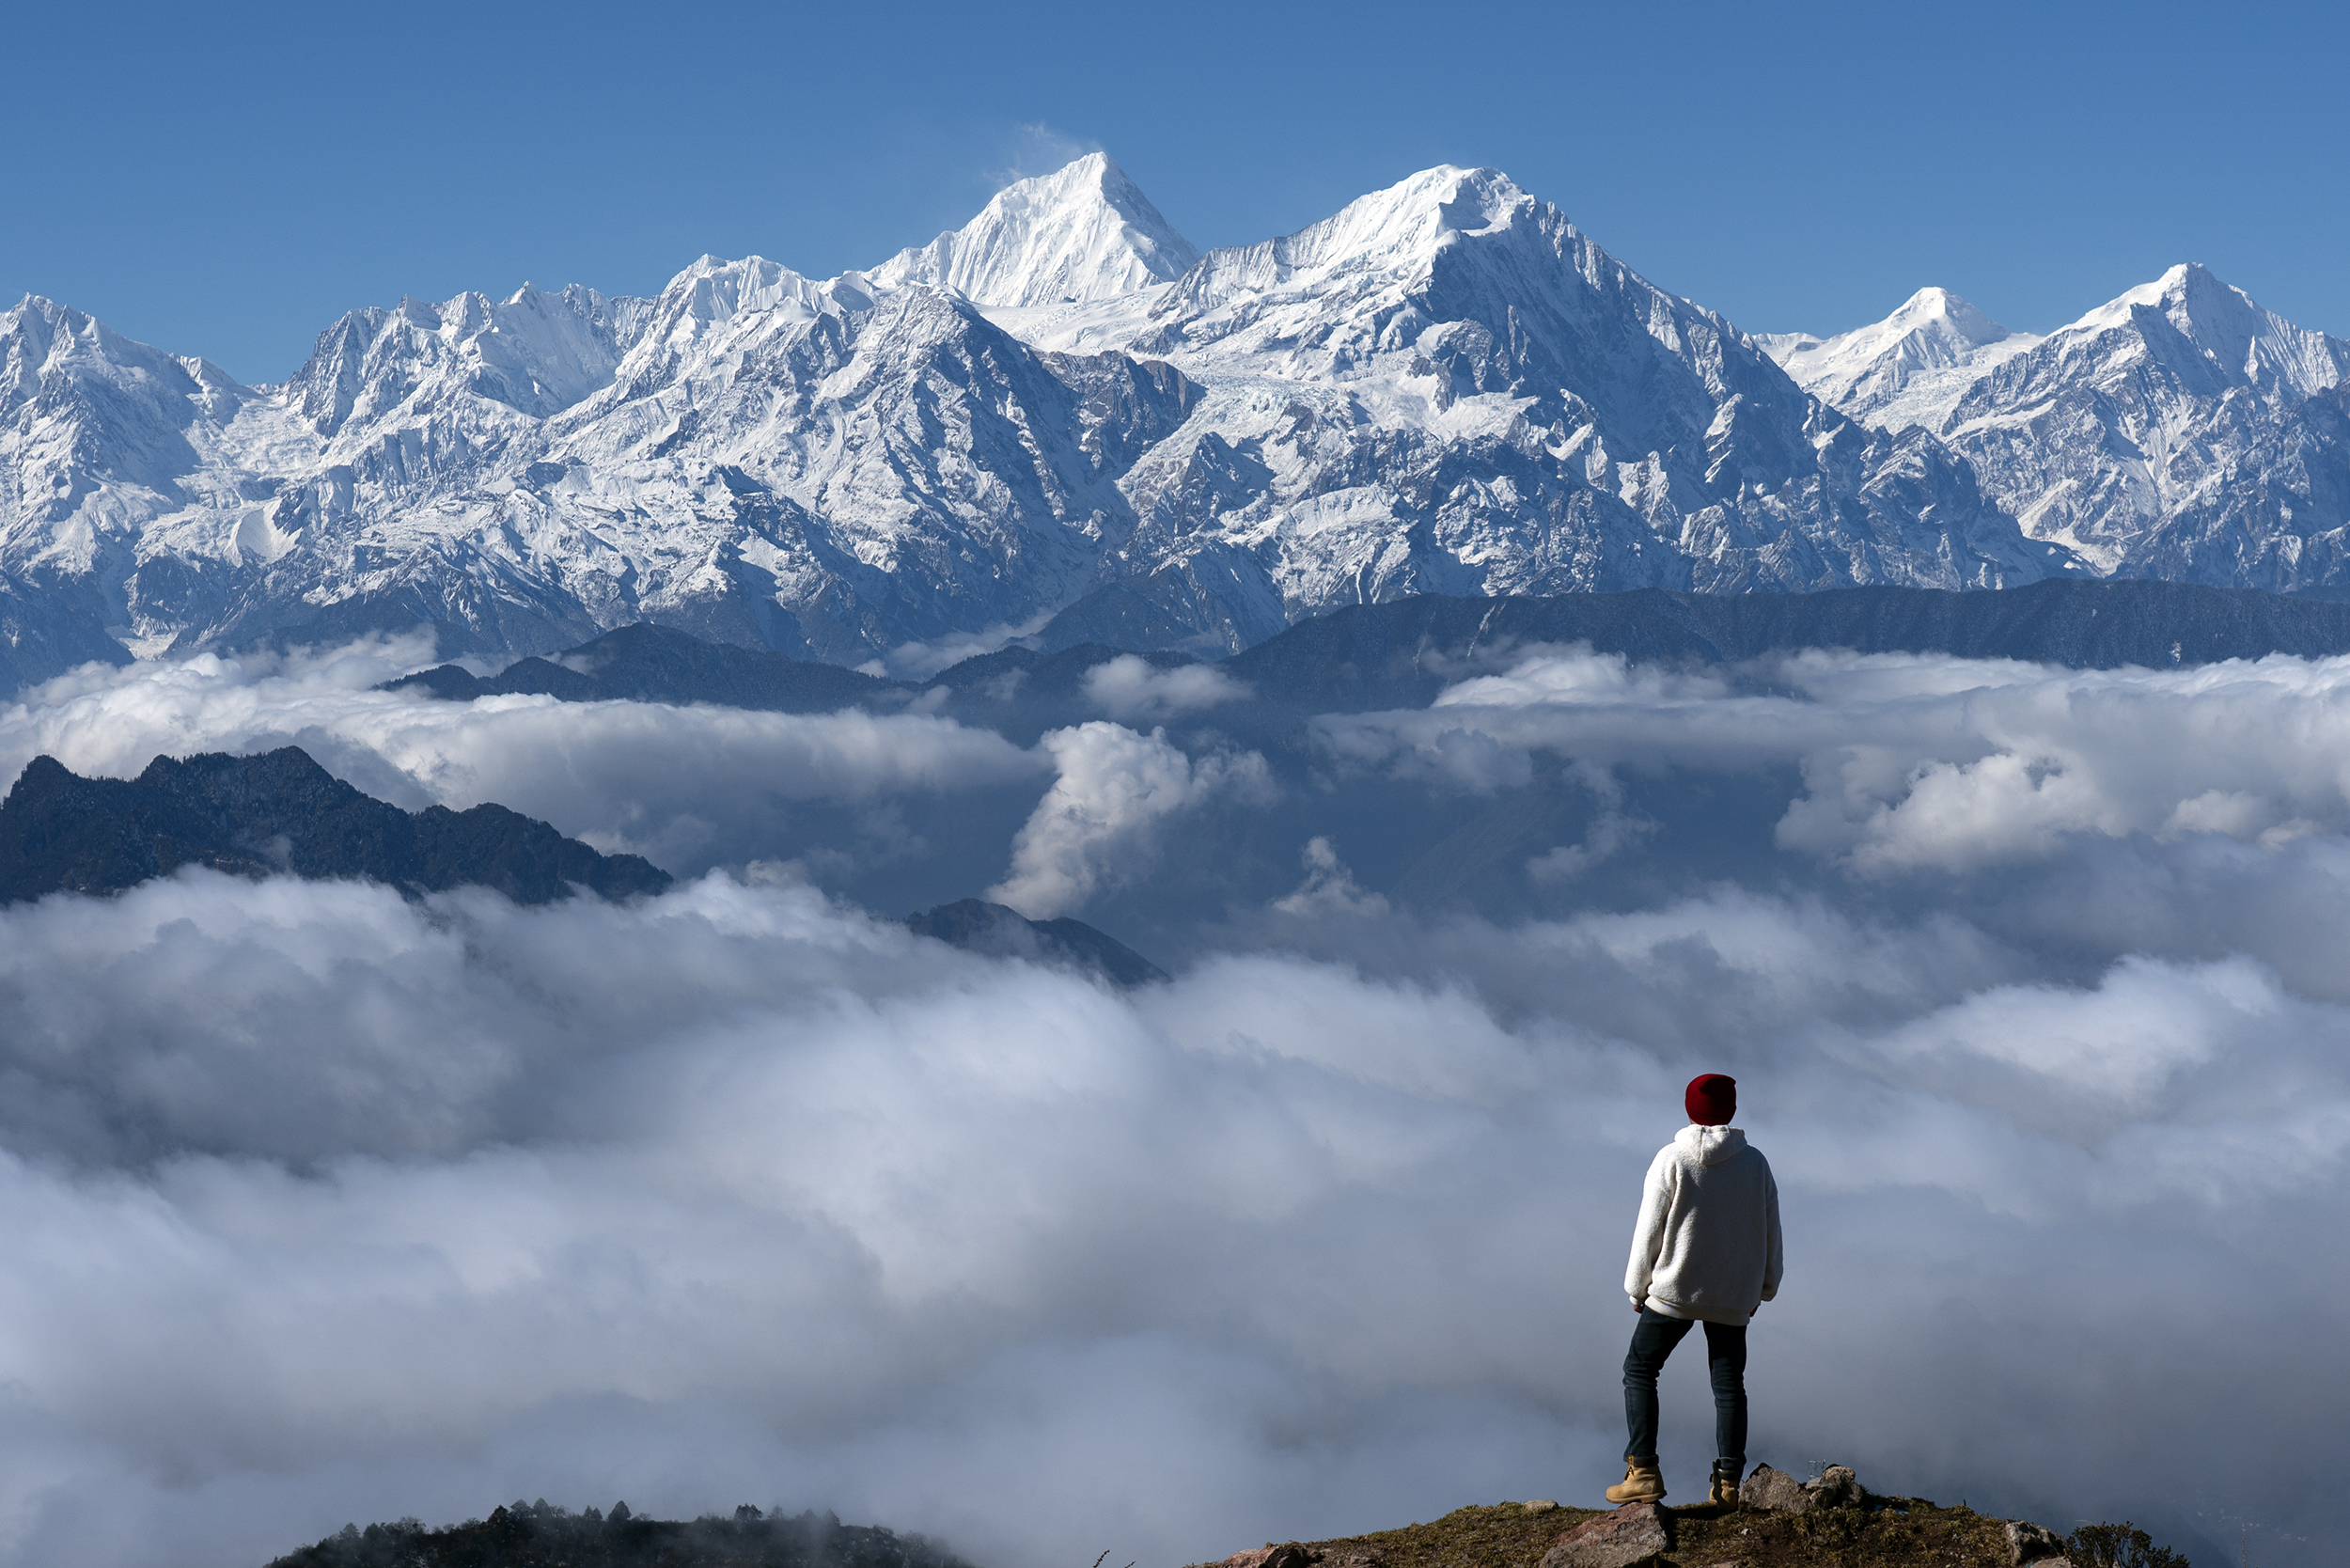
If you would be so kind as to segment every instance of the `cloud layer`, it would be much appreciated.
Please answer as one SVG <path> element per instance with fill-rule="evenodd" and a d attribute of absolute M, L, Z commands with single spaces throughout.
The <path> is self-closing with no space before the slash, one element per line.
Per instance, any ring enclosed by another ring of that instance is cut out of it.
<path fill-rule="evenodd" d="M 1039 912 L 1150 892 L 1186 859 L 1224 852 L 1228 806 L 1267 833 L 1384 799 L 1475 813 L 1552 788 L 1582 814 L 1518 853 L 1553 910 L 1503 922 L 1364 885 L 1335 830 L 1276 844 L 1281 885 L 1202 925 L 1175 982 L 1120 995 L 1035 965 L 958 953 L 787 879 L 712 873 L 649 902 L 522 910 L 478 892 L 410 903 L 379 889 L 185 875 L 108 901 L 58 899 L 0 912 L 0 1563 L 253 1563 L 356 1518 L 476 1514 L 514 1495 L 691 1513 L 747 1501 L 819 1507 L 940 1534 L 979 1561 L 1086 1560 L 1104 1546 L 1167 1568 L 1263 1541 L 1376 1529 L 1501 1496 L 1591 1497 L 1622 1443 L 1618 1372 L 1631 1317 L 1617 1290 L 1640 1174 L 1697 1071 L 1730 1071 L 1787 1200 L 1789 1283 L 1754 1327 L 1755 1459 L 1852 1461 L 1872 1484 L 2069 1522 L 2167 1509 L 2218 1535 L 2237 1517 L 2332 1551 L 2331 1442 L 2350 1372 L 2298 1347 L 2339 1317 L 2350 1270 L 2333 1239 L 2350 1150 L 2350 857 L 2335 665 L 2282 661 L 2171 675 L 1822 657 L 1692 678 L 1546 650 L 1419 713 L 1323 718 L 1307 762 L 1095 721 L 1030 748 L 931 719 L 804 721 L 625 704 L 433 709 L 367 690 L 383 650 L 282 666 L 140 668 L 0 713 L 0 746 L 119 772 L 157 751 L 296 741 L 422 797 L 474 787 L 575 830 L 701 821 L 803 860 L 817 848 L 728 803 L 760 786 L 791 807 L 1026 792 L 982 855 Z M 1668 788 L 1692 772 L 1718 780 L 1776 858 L 1743 880 Z M 1668 1482 L 1711 1457 L 1701 1365 L 1666 1372 Z"/>
<path fill-rule="evenodd" d="M 1691 767 L 1735 773 L 1788 761 L 1799 765 L 1806 787 L 1778 825 L 1781 847 L 1872 873 L 1972 870 L 2049 858 L 2076 834 L 2179 838 L 2204 833 L 2267 844 L 2350 828 L 2350 658 L 2309 661 L 2280 656 L 2172 672 L 2077 670 L 1929 656 L 1810 652 L 1776 662 L 1741 687 L 1719 677 L 1662 675 L 1585 649 L 1536 651 L 1505 674 L 1463 681 L 1423 712 L 1324 717 L 1317 725 L 1333 758 L 1469 790 L 1525 782 L 1534 755 L 1546 753 L 1605 767 Z"/>
<path fill-rule="evenodd" d="M 263 655 L 76 672 L 0 711 L 0 772 L 11 780 L 31 757 L 46 752 L 81 773 L 129 776 L 159 754 L 258 750 L 293 743 L 355 786 L 414 810 L 433 802 L 460 808 L 490 800 L 540 818 L 604 850 L 636 852 L 682 875 L 717 864 L 783 858 L 778 847 L 810 843 L 835 859 L 873 861 L 940 855 L 944 848 L 909 832 L 900 815 L 907 802 L 1004 792 L 981 809 L 1017 820 L 1051 778 L 1052 760 L 986 730 L 923 714 L 792 714 L 627 702 L 562 703 L 541 697 L 501 697 L 462 704 L 370 689 L 430 651 L 394 641 L 278 659 Z"/>

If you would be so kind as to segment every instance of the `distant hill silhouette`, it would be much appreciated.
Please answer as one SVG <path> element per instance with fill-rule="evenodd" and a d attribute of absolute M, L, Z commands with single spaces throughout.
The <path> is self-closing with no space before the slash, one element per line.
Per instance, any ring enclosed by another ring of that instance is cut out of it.
<path fill-rule="evenodd" d="M 824 713 L 849 707 L 901 704 L 920 692 L 921 686 L 875 678 L 842 666 L 727 644 L 711 643 L 668 627 L 637 624 L 607 633 L 557 656 L 562 662 L 541 657 L 525 658 L 492 677 L 477 677 L 458 665 L 444 665 L 385 683 L 384 690 L 420 688 L 452 701 L 494 695 L 545 694 L 569 701 L 622 699 L 686 704 L 697 702 L 788 713 Z"/>
<path fill-rule="evenodd" d="M 1461 660 L 1529 643 L 1580 643 L 1645 662 L 1723 664 L 1807 647 L 2007 659 L 2079 668 L 2180 667 L 2282 653 L 2314 658 L 2350 652 L 2350 603 L 2154 581 L 2049 581 L 2013 589 L 1963 592 L 1878 587 L 1787 594 L 1705 595 L 1652 589 L 1545 597 L 1454 598 L 1429 594 L 1339 610 L 1298 624 L 1217 665 L 1264 702 L 1325 712 L 1423 705 L 1460 675 Z M 1035 640 L 964 661 L 918 684 L 774 653 L 703 642 L 681 631 L 646 625 L 614 631 L 553 659 L 528 658 L 488 679 L 448 664 L 386 683 L 459 701 L 499 693 L 543 693 L 566 700 L 626 699 L 721 705 L 782 712 L 900 711 L 918 701 L 955 717 L 1018 729 L 1071 721 L 1089 670 L 1129 651 L 1163 669 L 1203 661 L 1165 642 L 1167 631 L 1128 589 L 1104 588 L 1062 613 Z"/>
<path fill-rule="evenodd" d="M 900 1536 L 885 1528 L 844 1526 L 832 1514 L 769 1515 L 745 1505 L 730 1518 L 666 1521 L 632 1516 L 623 1502 L 607 1518 L 593 1508 L 577 1514 L 541 1502 L 500 1506 L 486 1519 L 430 1530 L 415 1520 L 352 1528 L 274 1560 L 269 1568 L 969 1568 L 969 1564 L 916 1535 Z"/>
<path fill-rule="evenodd" d="M 661 891 L 672 878 L 634 855 L 605 855 L 542 823 L 494 804 L 456 811 L 438 806 L 412 814 L 340 782 L 297 746 L 255 756 L 200 755 L 180 760 L 158 756 L 135 780 L 84 778 L 45 755 L 28 764 L 0 806 L 0 904 L 61 892 L 111 893 L 193 864 L 252 878 L 279 872 L 308 878 L 365 878 L 417 894 L 469 885 L 487 886 L 524 904 L 567 898 L 576 885 L 611 898 Z"/>
<path fill-rule="evenodd" d="M 2008 590 L 1968 592 L 1870 587 L 1794 594 L 1703 595 L 1653 589 L 1540 598 L 1418 597 L 1343 609 L 1300 624 L 1222 662 L 1220 667 L 1271 700 L 1336 712 L 1424 704 L 1460 675 L 1452 663 L 1473 652 L 1500 652 L 1514 644 L 1589 642 L 1594 650 L 1647 662 L 1731 664 L 1779 651 L 1832 647 L 1865 653 L 1935 653 L 2041 663 L 2074 668 L 2178 667 L 2279 653 L 2315 657 L 2350 652 L 2350 604 L 2163 582 L 2054 580 Z"/>
<path fill-rule="evenodd" d="M 915 933 L 990 956 L 1018 957 L 1099 975 L 1124 988 L 1169 979 L 1166 972 L 1100 930 L 1069 917 L 1042 921 L 1030 920 L 1008 906 L 975 899 L 964 899 L 908 917 L 906 923 Z"/>

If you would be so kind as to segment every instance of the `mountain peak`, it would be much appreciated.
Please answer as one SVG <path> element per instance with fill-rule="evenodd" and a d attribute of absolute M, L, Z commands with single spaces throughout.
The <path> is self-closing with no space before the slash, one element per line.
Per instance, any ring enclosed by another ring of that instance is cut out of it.
<path fill-rule="evenodd" d="M 1242 301 L 1287 295 L 1316 296 L 1333 287 L 1359 300 L 1382 295 L 1424 274 L 1437 255 L 1464 239 L 1506 232 L 1541 205 L 1499 170 L 1442 165 L 1418 172 L 1388 187 L 1358 197 L 1333 214 L 1286 236 L 1246 246 L 1216 248 L 1152 307 L 1153 316 L 1225 311 Z"/>
<path fill-rule="evenodd" d="M 2350 343 L 2301 327 L 2259 306 L 2244 290 L 2222 280 L 2201 263 L 2179 263 L 2094 309 L 2051 337 L 2051 342 L 2089 343 L 2117 330 L 2142 335 L 2139 311 L 2152 311 L 2168 323 L 2190 352 L 2222 371 L 2232 382 L 2260 389 L 2266 396 L 2304 398 L 2340 384 L 2350 369 Z"/>
<path fill-rule="evenodd" d="M 1969 384 L 1991 368 L 2039 341 L 2035 336 L 2012 332 L 1950 290 L 1931 286 L 1919 290 L 1884 320 L 1822 339 L 1807 334 L 1764 335 L 1755 339 L 1805 390 L 1871 424 L 1893 431 L 1915 423 L 1937 430 Z"/>
<path fill-rule="evenodd" d="M 1389 187 L 1359 197 L 1328 218 L 1299 231 L 1283 243 L 1286 263 L 1293 267 L 1325 265 L 1347 259 L 1381 260 L 1423 256 L 1451 236 L 1481 234 L 1507 227 L 1535 206 L 1535 199 L 1497 169 L 1441 165 L 1414 174 Z"/>
<path fill-rule="evenodd" d="M 1881 329 L 1902 324 L 1913 329 L 1935 325 L 1977 346 L 2000 341 L 2013 335 L 2009 330 L 1953 291 L 1937 287 L 1927 287 L 1918 291 L 1880 325 Z"/>
<path fill-rule="evenodd" d="M 2090 311 L 2064 330 L 2100 331 L 2125 322 L 2134 308 L 2153 307 L 2173 314 L 2184 308 L 2192 315 L 2200 306 L 2202 314 L 2230 308 L 2229 295 L 2246 306 L 2252 306 L 2248 296 L 2223 282 L 2201 263 L 2174 263 L 2155 278 L 2134 287 Z"/>
<path fill-rule="evenodd" d="M 963 228 L 941 234 L 927 246 L 901 252 L 870 274 L 883 288 L 920 285 L 954 290 L 983 306 L 1014 307 L 1113 298 L 1170 280 L 1187 269 L 1199 255 L 1106 153 L 1095 151 L 1048 175 L 1019 180 L 1004 188 Z"/>
<path fill-rule="evenodd" d="M 1822 339 L 1795 334 L 1769 339 L 1770 343 L 1787 342 L 1792 346 L 1777 355 L 1784 361 L 1800 353 L 1821 364 L 1832 361 L 1856 364 L 1906 347 L 1915 362 L 1945 364 L 1973 349 L 2007 340 L 2015 335 L 1955 292 L 1937 286 L 1921 288 L 1881 321 Z"/>

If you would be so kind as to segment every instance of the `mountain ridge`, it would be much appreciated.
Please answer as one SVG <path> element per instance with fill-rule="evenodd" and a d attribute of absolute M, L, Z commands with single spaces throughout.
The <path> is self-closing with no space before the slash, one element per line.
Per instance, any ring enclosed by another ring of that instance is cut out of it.
<path fill-rule="evenodd" d="M 1963 455 L 1992 499 L 2015 517 L 2028 535 L 2074 550 L 2101 575 L 2138 576 L 2282 591 L 2341 593 L 2350 574 L 2350 341 L 2294 325 L 2196 263 L 2180 263 L 2037 339 L 2019 335 L 1951 350 L 1918 386 L 1904 384 L 1913 337 L 1894 331 L 1904 313 L 1825 341 L 1798 334 L 1761 339 L 1806 387 L 1869 423 L 1919 422 Z"/>
<path fill-rule="evenodd" d="M 2058 582 L 1991 594 L 1884 588 L 1827 590 L 1807 595 L 1704 596 L 1649 589 L 1543 597 L 1417 597 L 1342 609 L 1297 625 L 1213 665 L 1261 704 L 1329 711 L 1426 704 L 1476 660 L 1489 666 L 1521 646 L 1581 643 L 1642 663 L 1729 665 L 1810 648 L 2043 663 L 2076 668 L 2180 668 L 2275 654 L 2322 658 L 2350 653 L 2350 604 L 2150 581 Z M 635 626 L 606 634 L 552 659 L 525 659 L 487 679 L 448 664 L 391 680 L 384 687 L 446 700 L 529 692 L 567 700 L 700 702 L 781 712 L 902 712 L 913 706 L 1025 735 L 1084 718 L 1087 678 L 1098 666 L 1125 656 L 1166 669 L 1201 662 L 1182 651 L 1051 635 L 963 661 L 920 682 L 894 681 L 781 655 L 702 642 L 672 628 Z"/>
<path fill-rule="evenodd" d="M 697 259 L 649 299 L 533 288 L 347 312 L 285 384 L 250 387 L 32 295 L 0 317 L 0 597 L 10 601 L 20 684 L 108 641 L 138 656 L 433 627 L 445 653 L 544 653 L 644 619 L 744 646 L 858 666 L 954 639 L 1013 637 L 1112 588 L 1131 618 L 1225 654 L 1339 606 L 1424 593 L 1505 595 L 1605 590 L 1807 591 L 1862 584 L 1980 589 L 2107 573 L 2320 593 L 2350 591 L 2350 344 L 2292 326 L 2198 267 L 2178 267 L 2042 339 L 2008 332 L 1945 290 L 1923 290 L 1885 321 L 1833 337 L 1755 336 L 1653 285 L 1500 171 L 1442 165 L 1409 176 L 1285 237 L 1198 253 L 1104 153 L 1003 189 L 970 223 L 867 270 L 817 280 L 759 257 Z"/>
<path fill-rule="evenodd" d="M 247 757 L 212 753 L 176 759 L 159 756 L 134 779 L 82 777 L 44 754 L 28 763 L 0 804 L 0 905 L 60 893 L 112 894 L 194 864 L 244 877 L 357 878 L 386 884 L 412 897 L 468 885 L 486 886 L 525 904 L 555 902 L 581 886 L 612 899 L 661 891 L 671 884 L 669 875 L 634 855 L 605 855 L 538 821 L 490 803 L 458 812 L 438 805 L 414 814 L 367 795 L 331 775 L 297 746 Z"/>
<path fill-rule="evenodd" d="M 759 258 L 697 260 L 650 300 L 531 288 L 347 312 L 283 384 L 248 388 L 31 299 L 0 320 L 0 577 L 141 655 L 435 625 L 446 652 L 542 652 L 647 618 L 725 640 L 855 664 L 904 645 L 1036 623 L 1106 582 L 1132 582 L 1203 643 L 1230 650 L 1334 604 L 1418 589 L 1550 589 L 1637 584 L 1791 589 L 1850 581 L 2020 582 L 2069 568 L 1981 500 L 1962 465 L 1926 440 L 1875 436 L 1809 400 L 1725 321 L 1660 292 L 1495 171 L 1430 169 L 1283 239 L 1199 256 L 1104 154 L 1007 189 L 965 227 L 866 272 L 816 280 Z M 1062 340 L 1042 318 L 1072 309 L 1126 322 L 1122 342 Z"/>

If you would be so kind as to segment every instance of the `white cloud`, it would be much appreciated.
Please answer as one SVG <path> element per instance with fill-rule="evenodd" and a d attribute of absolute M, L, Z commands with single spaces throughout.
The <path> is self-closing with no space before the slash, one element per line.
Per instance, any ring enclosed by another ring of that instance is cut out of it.
<path fill-rule="evenodd" d="M 1340 860 L 1331 840 L 1323 835 L 1310 838 L 1300 857 L 1308 875 L 1293 892 L 1275 902 L 1273 907 L 1283 914 L 1302 917 L 1326 918 L 1357 916 L 1382 917 L 1389 912 L 1388 901 L 1382 896 L 1366 892 Z"/>
<path fill-rule="evenodd" d="M 817 802 L 870 806 L 892 798 L 1042 780 L 1051 760 L 992 733 L 924 714 L 791 714 L 632 702 L 562 703 L 544 697 L 495 697 L 462 704 L 370 689 L 415 661 L 418 649 L 380 642 L 299 657 L 214 657 L 76 673 L 0 709 L 0 767 L 11 779 L 33 756 L 45 752 L 84 775 L 133 776 L 157 756 L 216 750 L 243 753 L 298 744 L 337 776 L 406 808 L 501 803 L 605 849 L 640 853 L 674 870 L 771 855 L 778 819 L 791 806 Z"/>
<path fill-rule="evenodd" d="M 1252 1543 L 1386 1527 L 1474 1500 L 1598 1487 L 1621 1444 L 1622 1265 L 1638 1175 L 1699 1070 L 1731 1071 L 1788 1205 L 1789 1286 L 1756 1325 L 1755 1459 L 1849 1458 L 1872 1484 L 2070 1521 L 2163 1506 L 2253 1512 L 2333 1550 L 2328 1444 L 2350 1371 L 2272 1352 L 2339 1311 L 2350 1263 L 2331 1242 L 2350 1158 L 2350 863 L 2330 665 L 2108 675 L 1824 656 L 1711 682 L 1593 665 L 1511 673 L 1534 698 L 1324 721 L 1328 779 L 1281 796 L 1308 829 L 1299 888 L 1285 839 L 1262 906 L 1163 985 L 1126 996 L 1032 965 L 964 954 L 828 901 L 782 866 L 691 881 L 657 901 L 523 910 L 477 891 L 410 903 L 375 888 L 185 875 L 107 900 L 55 899 L 0 917 L 0 1565 L 252 1563 L 356 1519 L 477 1514 L 515 1495 L 675 1513 L 782 1502 L 934 1531 L 979 1561 L 1200 1560 Z M 839 799 L 1058 775 L 1010 867 L 1050 904 L 1124 885 L 1217 813 L 1270 789 L 1262 757 L 1188 757 L 1163 734 L 1090 723 L 1027 750 L 936 722 L 830 724 L 605 705 L 431 711 L 364 689 L 392 658 L 362 650 L 314 660 L 86 675 L 0 717 L 7 755 L 103 759 L 299 737 L 417 797 L 460 785 L 666 822 L 760 787 Z M 1362 887 L 1382 819 L 1344 818 L 1346 767 L 1407 768 L 1440 795 L 1564 757 L 1616 829 L 1583 831 L 1563 899 L 1633 868 L 1658 879 L 1554 919 L 1416 918 Z M 1747 887 L 1669 831 L 1627 839 L 1671 768 L 1702 769 L 1785 853 Z M 1685 1478 L 1710 1458 L 1701 1370 L 1668 1373 L 1667 1468 Z M 1904 882 L 1903 867 L 1998 873 Z"/>
<path fill-rule="evenodd" d="M 1248 688 L 1212 665 L 1195 664 L 1160 671 L 1140 656 L 1126 654 L 1096 666 L 1086 673 L 1084 687 L 1088 698 L 1112 718 L 1123 722 L 1160 720 L 1182 713 L 1211 708 L 1246 697 Z"/>
<path fill-rule="evenodd" d="M 1263 759 L 1254 752 L 1192 758 L 1167 740 L 1162 728 L 1145 735 L 1118 724 L 1095 721 L 1046 733 L 1041 743 L 1057 762 L 1059 775 L 1014 841 L 1010 870 L 989 896 L 1038 919 L 1079 910 L 1102 888 L 1132 882 L 1148 869 L 1158 854 L 1160 830 L 1168 820 L 1223 793 L 1261 799 L 1272 786 Z"/>
<path fill-rule="evenodd" d="M 1525 782 L 1536 752 L 1604 766 L 1678 766 L 1737 773 L 1794 762 L 1806 783 L 1778 827 L 1781 846 L 1870 873 L 1967 870 L 2047 858 L 2072 835 L 2217 833 L 2275 847 L 2302 836 L 2350 829 L 2350 658 L 2311 661 L 2280 657 L 2176 671 L 2065 669 L 1936 657 L 1810 652 L 1778 662 L 1748 686 L 1629 668 L 1620 657 L 1545 651 L 1502 675 L 1462 682 L 1425 711 L 1322 717 L 1314 722 L 1318 744 L 1337 762 L 1479 792 Z"/>
<path fill-rule="evenodd" d="M 1660 825 L 1653 820 L 1622 809 L 1623 790 L 1612 774 L 1587 761 L 1577 761 L 1568 773 L 1596 796 L 1603 808 L 1590 824 L 1580 844 L 1557 846 L 1528 862 L 1527 871 L 1537 884 L 1558 884 L 1571 881 L 1642 843 L 1659 831 Z"/>
<path fill-rule="evenodd" d="M 1069 1557 L 1110 1529 L 1129 1554 L 1172 1561 L 1253 1540 L 1360 1529 L 1491 1496 L 1607 1479 L 1623 1318 L 1615 1290 L 1639 1168 L 1679 1121 L 1679 1084 L 1700 1067 L 1732 1070 L 1790 1206 L 1791 1284 L 1759 1328 L 1757 1458 L 1844 1453 L 1892 1485 L 2030 1501 L 2046 1483 L 2085 1511 L 2207 1455 L 2177 1441 L 2259 1393 L 2274 1371 L 2262 1349 L 2350 1284 L 2310 1250 L 2304 1216 L 2330 1210 L 2350 1126 L 2350 1009 L 2290 997 L 2258 963 L 2117 964 L 2086 987 L 2035 980 L 2013 953 L 1950 923 L 1863 925 L 1827 907 L 1744 893 L 1507 930 L 1357 914 L 1361 964 L 1230 953 L 1131 998 L 1026 965 L 962 954 L 830 905 L 809 889 L 703 879 L 650 903 L 519 909 L 483 894 L 408 903 L 368 888 L 243 882 L 196 873 L 106 901 L 62 899 L 0 916 L 0 1068 L 13 1088 L 0 1200 L 13 1218 L 0 1282 L 0 1451 L 44 1456 L 0 1488 L 0 1562 L 249 1560 L 358 1518 L 475 1513 L 513 1494 L 690 1512 L 749 1500 L 833 1507 L 942 1533 L 981 1560 Z M 2260 1502 L 2321 1464 L 2290 1420 L 2209 1472 Z M 1686 1468 L 1706 1432 L 1695 1399 L 1669 1406 L 1670 1463 Z M 2050 1414 L 2019 1439 L 2002 1412 L 2025 1398 Z M 1916 1356 L 1919 1323 L 1975 1323 Z M 2258 1299 L 2193 1282 L 2251 1272 Z M 2185 1357 L 2213 1371 L 2208 1391 L 2170 1376 Z"/>

